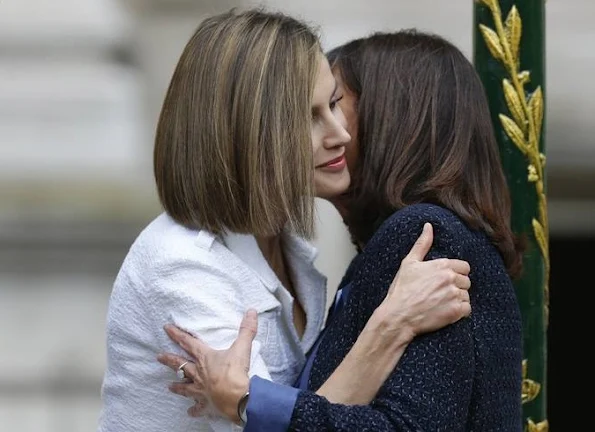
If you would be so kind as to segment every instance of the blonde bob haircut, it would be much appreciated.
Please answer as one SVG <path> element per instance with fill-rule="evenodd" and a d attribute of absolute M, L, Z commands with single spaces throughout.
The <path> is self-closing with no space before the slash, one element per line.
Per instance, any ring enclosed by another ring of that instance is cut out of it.
<path fill-rule="evenodd" d="M 252 10 L 240 12 L 232 11 L 203 20 L 187 44 L 175 69 L 165 97 L 157 127 L 154 151 L 154 172 L 159 198 L 166 212 L 179 223 L 190 228 L 206 229 L 218 235 L 228 231 L 258 235 L 276 235 L 286 227 L 307 238 L 312 236 L 314 220 L 313 160 L 311 138 L 311 101 L 322 52 L 318 37 L 307 25 L 283 14 Z"/>

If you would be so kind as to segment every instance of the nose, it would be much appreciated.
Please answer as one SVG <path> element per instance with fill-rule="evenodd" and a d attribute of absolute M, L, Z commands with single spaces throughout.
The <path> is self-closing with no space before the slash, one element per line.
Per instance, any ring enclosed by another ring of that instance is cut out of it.
<path fill-rule="evenodd" d="M 337 107 L 332 120 L 329 125 L 326 136 L 324 140 L 324 144 L 325 148 L 330 148 L 347 145 L 351 141 L 351 137 L 346 129 L 347 123 L 344 115 L 339 107 Z"/>

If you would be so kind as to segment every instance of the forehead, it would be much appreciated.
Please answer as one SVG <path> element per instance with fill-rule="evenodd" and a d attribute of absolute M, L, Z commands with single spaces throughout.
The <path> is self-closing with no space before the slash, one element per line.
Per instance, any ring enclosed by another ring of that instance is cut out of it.
<path fill-rule="evenodd" d="M 328 61 L 325 56 L 321 55 L 319 69 L 314 89 L 314 102 L 328 102 L 328 98 L 331 96 L 335 89 L 336 84 L 336 80 L 331 71 Z"/>

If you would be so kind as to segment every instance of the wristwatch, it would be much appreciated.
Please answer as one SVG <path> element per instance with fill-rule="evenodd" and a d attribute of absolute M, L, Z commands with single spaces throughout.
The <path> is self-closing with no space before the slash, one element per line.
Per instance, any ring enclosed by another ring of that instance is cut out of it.
<path fill-rule="evenodd" d="M 240 424 L 243 428 L 246 425 L 247 421 L 247 407 L 249 396 L 249 392 L 246 392 L 240 399 L 238 403 L 237 409 L 237 413 L 240 420 Z"/>

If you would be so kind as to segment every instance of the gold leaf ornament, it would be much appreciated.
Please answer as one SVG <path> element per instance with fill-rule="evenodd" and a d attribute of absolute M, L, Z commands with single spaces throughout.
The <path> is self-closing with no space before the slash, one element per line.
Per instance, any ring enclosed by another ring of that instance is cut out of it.
<path fill-rule="evenodd" d="M 526 359 L 522 361 L 522 402 L 523 404 L 531 401 L 535 399 L 539 393 L 541 388 L 540 384 L 532 380 L 527 378 L 528 368 L 528 360 Z"/>
<path fill-rule="evenodd" d="M 535 131 L 536 136 L 535 137 L 536 142 L 534 144 L 538 146 L 540 138 L 541 131 L 543 119 L 544 108 L 543 95 L 542 91 L 541 86 L 538 86 L 531 96 L 528 103 L 528 108 L 531 114 L 534 125 Z"/>
<path fill-rule="evenodd" d="M 493 57 L 501 61 L 504 61 L 504 51 L 499 39 L 497 33 L 488 27 L 480 23 L 479 27 L 483 37 L 490 52 Z"/>
<path fill-rule="evenodd" d="M 478 2 L 483 4 L 487 6 L 488 8 L 492 8 L 494 5 L 494 1 L 492 0 L 477 0 Z"/>
<path fill-rule="evenodd" d="M 549 432 L 549 424 L 547 420 L 538 423 L 534 423 L 531 419 L 528 419 L 527 428 L 527 432 Z"/>
<path fill-rule="evenodd" d="M 522 21 L 519 13 L 517 8 L 513 5 L 510 11 L 504 24 L 504 27 L 510 49 L 512 60 L 518 63 L 519 59 L 519 54 L 520 44 L 522 32 Z"/>
<path fill-rule="evenodd" d="M 524 134 L 523 132 L 514 120 L 503 114 L 499 114 L 500 121 L 506 133 L 513 142 L 519 149 L 523 154 L 527 153 Z"/>
<path fill-rule="evenodd" d="M 546 257 L 548 253 L 548 242 L 546 233 L 543 226 L 537 219 L 533 218 L 532 223 L 533 228 L 535 237 L 538 245 L 539 245 L 541 252 Z"/>
<path fill-rule="evenodd" d="M 518 79 L 521 84 L 522 86 L 530 81 L 530 72 L 528 71 L 523 71 L 519 73 L 518 72 L 517 77 Z"/>
<path fill-rule="evenodd" d="M 526 403 L 531 401 L 535 399 L 539 393 L 541 386 L 540 384 L 534 381 L 528 379 L 523 381 L 522 388 L 523 386 L 522 397 L 522 403 Z"/>
<path fill-rule="evenodd" d="M 527 168 L 528 172 L 528 181 L 531 182 L 537 182 L 539 179 L 535 165 L 531 164 L 529 164 Z"/>
<path fill-rule="evenodd" d="M 514 87 L 508 79 L 503 79 L 503 88 L 506 102 L 509 109 L 514 119 L 524 133 L 526 129 L 526 122 L 527 120 L 524 113 L 521 100 L 517 92 Z"/>

